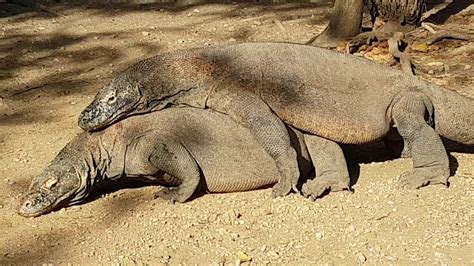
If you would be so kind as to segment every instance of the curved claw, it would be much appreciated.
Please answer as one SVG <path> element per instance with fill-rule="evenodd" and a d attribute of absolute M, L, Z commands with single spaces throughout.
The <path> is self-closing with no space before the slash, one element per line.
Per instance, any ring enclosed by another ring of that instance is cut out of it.
<path fill-rule="evenodd" d="M 288 182 L 280 182 L 276 184 L 275 184 L 272 189 L 272 196 L 273 198 L 286 196 L 287 195 L 289 194 L 292 188 L 292 185 Z"/>
<path fill-rule="evenodd" d="M 406 172 L 399 176 L 400 188 L 405 189 L 416 189 L 420 188 L 429 184 L 442 184 L 446 186 L 448 186 L 448 179 L 446 176 L 442 175 L 423 175 L 418 172 Z"/>
<path fill-rule="evenodd" d="M 302 192 L 304 196 L 309 198 L 314 201 L 315 200 L 328 190 L 330 190 L 334 192 L 346 190 L 351 191 L 350 186 L 347 181 L 339 181 L 331 179 L 317 178 L 312 180 L 308 180 L 302 187 Z"/>

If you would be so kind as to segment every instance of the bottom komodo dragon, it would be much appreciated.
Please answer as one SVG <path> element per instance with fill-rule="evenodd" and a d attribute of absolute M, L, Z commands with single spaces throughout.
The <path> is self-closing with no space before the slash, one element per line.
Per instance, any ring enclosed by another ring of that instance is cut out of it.
<path fill-rule="evenodd" d="M 275 162 L 253 137 L 249 130 L 237 124 L 228 116 L 209 110 L 189 108 L 172 108 L 161 111 L 128 118 L 102 131 L 93 133 L 81 133 L 65 146 L 46 169 L 32 180 L 29 190 L 20 207 L 19 214 L 29 217 L 42 215 L 55 209 L 83 201 L 88 195 L 95 184 L 104 179 L 116 179 L 122 177 L 141 178 L 167 186 L 156 195 L 167 200 L 183 202 L 191 197 L 198 187 L 211 192 L 230 192 L 250 190 L 277 183 L 279 175 Z M 313 186 L 319 182 L 322 192 L 330 187 L 333 191 L 349 188 L 349 176 L 342 151 L 337 144 L 315 136 L 306 135 L 289 129 L 293 145 L 298 154 L 298 162 L 302 176 L 308 176 L 312 166 L 310 160 L 317 166 L 316 177 L 311 181 Z M 177 193 L 169 193 L 179 188 L 178 198 L 173 198 Z M 336 180 L 348 180 L 344 184 Z"/>

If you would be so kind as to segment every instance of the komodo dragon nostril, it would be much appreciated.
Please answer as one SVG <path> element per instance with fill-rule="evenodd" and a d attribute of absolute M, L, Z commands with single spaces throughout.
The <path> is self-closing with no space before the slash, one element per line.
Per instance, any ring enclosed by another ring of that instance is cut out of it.
<path fill-rule="evenodd" d="M 25 208 L 30 208 L 32 206 L 32 202 L 28 200 L 28 201 L 25 202 L 24 205 Z"/>

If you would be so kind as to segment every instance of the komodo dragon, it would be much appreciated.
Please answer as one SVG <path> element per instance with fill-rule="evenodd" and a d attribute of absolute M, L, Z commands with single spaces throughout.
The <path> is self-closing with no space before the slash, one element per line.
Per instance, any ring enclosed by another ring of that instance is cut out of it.
<path fill-rule="evenodd" d="M 288 137 L 281 120 L 298 129 L 342 144 L 360 144 L 373 142 L 382 138 L 395 126 L 410 151 L 415 169 L 401 175 L 401 187 L 418 188 L 429 183 L 439 183 L 446 184 L 450 173 L 447 153 L 439 136 L 470 145 L 474 145 L 474 100 L 394 69 L 360 58 L 310 46 L 280 43 L 249 43 L 178 51 L 159 55 L 139 62 L 118 75 L 106 86 L 100 90 L 93 101 L 80 115 L 79 124 L 83 129 L 92 130 L 105 127 L 126 116 L 162 109 L 174 105 L 187 105 L 203 108 L 209 108 L 228 114 L 238 122 L 249 128 L 257 140 L 276 161 L 280 168 L 288 164 L 280 163 L 279 154 L 290 154 Z M 285 195 L 295 183 L 292 175 L 282 175 L 274 195 Z M 307 196 L 317 192 L 309 183 L 303 191 Z M 292 161 L 292 157 L 286 156 L 284 162 Z"/>
<path fill-rule="evenodd" d="M 38 216 L 57 208 L 77 203 L 85 199 L 94 185 L 104 179 L 117 179 L 122 177 L 139 178 L 169 186 L 156 194 L 166 200 L 183 202 L 191 197 L 198 187 L 213 192 L 229 192 L 250 190 L 277 183 L 279 175 L 275 163 L 256 141 L 248 130 L 238 125 L 227 116 L 213 111 L 186 107 L 188 108 L 172 108 L 157 112 L 128 118 L 101 131 L 93 133 L 81 133 L 65 146 L 48 167 L 39 175 L 32 180 L 29 191 L 22 201 L 19 212 L 23 216 Z M 347 181 L 349 176 L 345 163 L 335 165 L 332 161 L 340 162 L 344 160 L 342 150 L 332 142 L 313 136 L 305 136 L 301 133 L 289 129 L 293 147 L 297 150 L 300 173 L 307 177 L 312 166 L 310 160 L 319 165 L 313 182 L 319 182 L 322 194 L 333 182 L 339 180 L 334 175 L 344 174 Z M 339 185 L 341 190 L 349 187 L 349 183 Z M 172 193 L 179 186 L 179 195 Z M 330 155 L 320 156 L 322 152 Z"/>

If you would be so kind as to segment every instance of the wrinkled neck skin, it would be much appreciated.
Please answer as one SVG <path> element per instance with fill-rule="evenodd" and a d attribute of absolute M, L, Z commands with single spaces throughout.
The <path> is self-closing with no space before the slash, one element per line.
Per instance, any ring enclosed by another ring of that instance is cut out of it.
<path fill-rule="evenodd" d="M 73 205 L 83 201 L 87 198 L 95 184 L 107 178 L 107 169 L 111 162 L 110 153 L 104 147 L 101 136 L 104 134 L 102 132 L 98 133 L 81 133 L 82 136 L 78 139 L 84 138 L 83 140 L 78 142 L 81 146 L 80 152 L 77 157 L 73 159 L 78 171 L 77 171 L 80 182 L 80 185 L 69 202 L 65 206 Z"/>
<path fill-rule="evenodd" d="M 437 133 L 446 138 L 467 145 L 474 145 L 474 99 L 462 95 L 456 92 L 445 89 L 434 84 L 430 83 L 424 90 L 429 96 L 434 106 L 434 115 L 435 129 Z"/>

